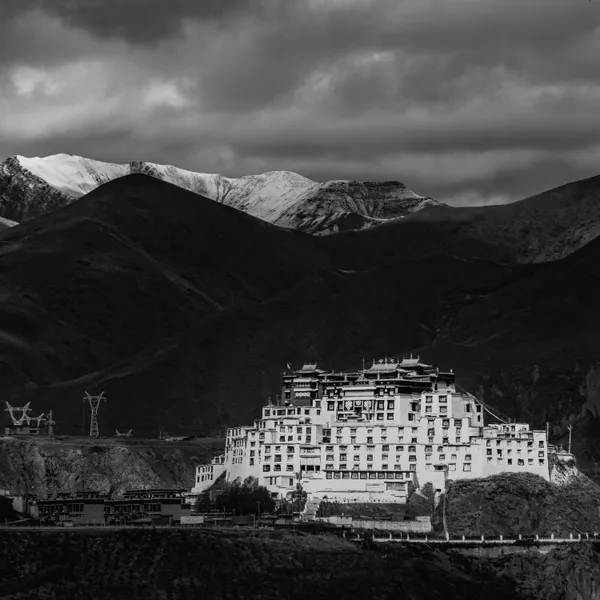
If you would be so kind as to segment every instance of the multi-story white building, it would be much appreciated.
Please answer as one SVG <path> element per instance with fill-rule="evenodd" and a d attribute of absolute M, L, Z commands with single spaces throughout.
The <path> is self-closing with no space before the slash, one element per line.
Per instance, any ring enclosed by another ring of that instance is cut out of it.
<path fill-rule="evenodd" d="M 549 480 L 546 431 L 532 431 L 525 423 L 484 424 L 484 406 L 473 397 L 456 391 L 454 375 L 422 363 L 417 357 L 400 360 L 380 359 L 366 369 L 351 373 L 324 372 L 314 364 L 305 364 L 300 370 L 284 374 L 281 401 L 263 407 L 261 417 L 251 426 L 228 429 L 224 454 L 197 468 L 196 482 L 191 495 L 206 491 L 223 472 L 227 481 L 254 477 L 276 497 L 290 497 L 300 483 L 306 492 L 340 501 L 405 501 L 411 484 L 416 487 L 431 481 L 437 489 L 443 489 L 445 480 L 482 477 L 503 472 L 532 472 Z"/>

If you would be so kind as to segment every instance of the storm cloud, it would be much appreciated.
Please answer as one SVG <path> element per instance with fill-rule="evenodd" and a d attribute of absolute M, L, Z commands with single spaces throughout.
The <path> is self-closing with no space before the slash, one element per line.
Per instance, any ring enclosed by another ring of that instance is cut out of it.
<path fill-rule="evenodd" d="M 336 179 L 401 180 L 414 190 L 456 204 L 507 202 L 600 172 L 600 3 L 583 0 L 454 0 L 208 0 L 139 0 L 118 3 L 114 0 L 5 0 L 0 9 L 0 159 L 13 154 L 38 155 L 65 152 L 116 162 L 150 160 L 204 172 L 214 171 L 233 176 L 279 169 L 292 170 L 317 180 Z"/>

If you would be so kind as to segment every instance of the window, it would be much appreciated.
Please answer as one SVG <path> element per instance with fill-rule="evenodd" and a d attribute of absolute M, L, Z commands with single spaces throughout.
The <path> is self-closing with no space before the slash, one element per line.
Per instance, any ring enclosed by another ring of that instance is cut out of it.
<path fill-rule="evenodd" d="M 367 437 L 367 444 L 372 444 L 373 442 L 373 437 Z"/>
<path fill-rule="evenodd" d="M 404 446 L 400 445 L 397 445 L 396 447 L 396 451 L 399 452 L 403 452 L 404 450 Z"/>
<path fill-rule="evenodd" d="M 507 458 L 507 463 L 508 465 L 512 465 L 512 460 L 510 457 L 508 460 Z"/>
<path fill-rule="evenodd" d="M 360 456 L 358 455 L 354 455 L 353 458 L 353 462 L 360 462 Z"/>
<path fill-rule="evenodd" d="M 426 406 L 426 413 L 431 413 L 432 411 L 432 406 Z"/>
<path fill-rule="evenodd" d="M 263 471 L 265 472 L 269 472 L 270 470 L 270 465 L 265 465 L 267 464 L 263 465 Z"/>
<path fill-rule="evenodd" d="M 433 456 L 429 453 L 426 453 L 428 454 L 425 454 L 425 460 L 429 462 L 430 460 L 431 462 L 431 458 Z"/>
<path fill-rule="evenodd" d="M 294 453 L 295 451 L 295 447 L 293 446 L 288 446 L 287 449 L 287 453 Z"/>
<path fill-rule="evenodd" d="M 466 454 L 465 457 L 465 461 L 470 462 L 472 460 L 471 455 L 472 454 Z"/>
<path fill-rule="evenodd" d="M 441 406 L 440 409 L 440 413 L 445 414 L 447 413 L 447 407 L 445 406 Z"/>
<path fill-rule="evenodd" d="M 415 414 L 413 413 L 409 413 L 408 416 L 408 420 L 411 421 L 415 421 Z"/>
<path fill-rule="evenodd" d="M 440 454 L 439 456 L 439 460 L 443 460 L 441 461 L 445 460 L 445 454 Z"/>
<path fill-rule="evenodd" d="M 288 464 L 286 467 L 286 471 L 291 472 L 293 472 L 294 469 L 292 464 Z"/>
<path fill-rule="evenodd" d="M 326 455 L 326 460 L 328 461 L 332 461 L 334 460 L 334 456 L 333 454 L 330 454 Z"/>
<path fill-rule="evenodd" d="M 347 459 L 347 454 L 340 454 L 340 456 L 339 460 L 342 461 L 346 461 Z"/>
<path fill-rule="evenodd" d="M 518 465 L 520 466 L 524 466 L 524 459 L 518 459 Z"/>
<path fill-rule="evenodd" d="M 430 395 L 429 395 L 427 396 L 426 397 L 426 403 L 432 403 L 433 399 L 434 398 Z"/>
<path fill-rule="evenodd" d="M 408 451 L 411 452 L 416 452 L 416 446 L 412 446 L 412 445 L 408 447 Z"/>
<path fill-rule="evenodd" d="M 387 405 L 387 409 L 389 410 L 393 410 L 394 408 L 394 400 L 388 400 Z"/>
<path fill-rule="evenodd" d="M 333 464 L 326 464 L 325 469 L 328 470 L 333 470 Z"/>
<path fill-rule="evenodd" d="M 542 440 L 538 442 L 540 443 L 538 444 L 540 448 L 543 448 L 544 446 L 544 441 Z"/>
<path fill-rule="evenodd" d="M 368 462 L 372 462 L 373 460 L 373 455 L 367 455 L 366 459 Z"/>
<path fill-rule="evenodd" d="M 417 458 L 416 459 L 416 455 L 409 455 L 409 462 L 416 462 Z"/>
<path fill-rule="evenodd" d="M 382 451 L 385 452 L 389 451 L 389 445 L 385 444 L 382 447 Z"/>
<path fill-rule="evenodd" d="M 469 463 L 465 463 L 463 466 L 463 471 L 466 472 L 470 472 L 471 470 L 471 464 Z"/>
<path fill-rule="evenodd" d="M 442 404 L 443 404 L 447 403 L 447 396 L 445 395 L 440 395 L 439 398 L 439 403 Z"/>
<path fill-rule="evenodd" d="M 377 420 L 384 420 L 384 414 L 382 413 L 377 413 Z"/>

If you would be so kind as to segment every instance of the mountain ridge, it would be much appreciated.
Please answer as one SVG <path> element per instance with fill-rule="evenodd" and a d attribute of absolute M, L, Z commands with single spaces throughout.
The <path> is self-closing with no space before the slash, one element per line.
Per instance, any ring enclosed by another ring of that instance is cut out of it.
<path fill-rule="evenodd" d="M 199 173 L 167 165 L 141 161 L 132 161 L 127 164 L 109 163 L 67 154 L 57 154 L 44 157 L 29 158 L 18 155 L 9 158 L 0 164 L 0 215 L 15 221 L 24 221 L 38 214 L 65 206 L 101 185 L 116 178 L 135 173 L 149 175 L 278 225 L 314 234 L 325 234 L 345 229 L 359 229 L 371 226 L 390 218 L 399 218 L 428 206 L 440 204 L 433 199 L 415 194 L 399 181 L 377 182 L 365 182 L 336 180 L 320 184 L 291 171 L 270 171 L 262 174 L 231 178 L 216 174 Z"/>

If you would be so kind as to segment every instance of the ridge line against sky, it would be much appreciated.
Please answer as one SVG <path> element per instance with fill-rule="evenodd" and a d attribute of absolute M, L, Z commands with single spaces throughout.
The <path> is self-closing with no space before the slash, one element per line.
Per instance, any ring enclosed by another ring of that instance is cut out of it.
<path fill-rule="evenodd" d="M 456 205 L 500 203 L 517 200 L 563 184 L 600 174 L 600 62 L 600 3 L 583 0 L 347 0 L 169 0 L 102 0 L 4 0 L 0 7 L 0 155 L 43 156 L 62 152 L 115 163 L 144 160 L 196 171 L 234 177 L 276 170 L 291 170 L 311 179 L 400 180 L 417 193 Z"/>

